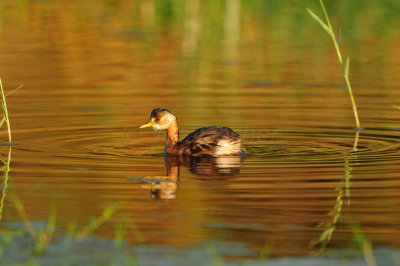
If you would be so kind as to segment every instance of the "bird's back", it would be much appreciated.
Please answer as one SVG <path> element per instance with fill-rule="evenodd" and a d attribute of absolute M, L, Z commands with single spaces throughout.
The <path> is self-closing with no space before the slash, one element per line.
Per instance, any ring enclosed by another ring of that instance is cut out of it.
<path fill-rule="evenodd" d="M 209 155 L 213 156 L 230 155 L 236 155 L 242 152 L 242 145 L 240 135 L 231 129 L 226 127 L 209 126 L 197 129 L 186 137 L 180 142 L 180 148 L 183 154 L 193 155 L 194 156 Z"/>

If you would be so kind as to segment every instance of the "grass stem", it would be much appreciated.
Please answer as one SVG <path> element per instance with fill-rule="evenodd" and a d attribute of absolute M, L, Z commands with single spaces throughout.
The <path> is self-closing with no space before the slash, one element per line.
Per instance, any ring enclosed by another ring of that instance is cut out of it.
<path fill-rule="evenodd" d="M 8 155 L 8 160 L 3 162 L 4 164 L 4 166 L 2 170 L 3 172 L 3 181 L 2 194 L 0 202 L 0 223 L 2 220 L 3 216 L 3 212 L 6 195 L 7 191 L 10 167 L 11 155 L 12 146 L 9 146 Z"/>
<path fill-rule="evenodd" d="M 11 130 L 10 122 L 8 112 L 6 100 L 6 97 L 17 91 L 22 88 L 22 85 L 17 88 L 6 94 L 5 95 L 4 91 L 1 78 L 0 79 L 1 100 L 1 103 L 4 115 L 0 123 L 0 127 L 2 126 L 5 121 L 7 125 L 9 144 L 10 145 L 12 145 Z"/>
<path fill-rule="evenodd" d="M 355 241 L 358 245 L 363 253 L 366 265 L 369 266 L 377 266 L 373 250 L 373 247 L 371 242 L 364 234 L 362 230 L 360 225 L 350 219 L 348 219 L 349 221 L 347 225 L 347 226 L 351 228 L 353 232 Z"/>
<path fill-rule="evenodd" d="M 355 117 L 356 123 L 356 128 L 360 130 L 360 124 L 356 105 L 352 90 L 352 89 L 349 77 L 349 69 L 350 61 L 347 57 L 346 62 L 344 62 L 339 46 L 340 34 L 338 39 L 334 32 L 328 15 L 324 4 L 322 0 L 320 0 L 320 4 L 324 14 L 326 22 L 322 21 L 316 14 L 309 9 L 307 10 L 310 14 L 314 20 L 316 20 L 332 39 L 338 58 L 340 64 L 342 68 L 343 73 L 347 88 L 349 93 L 353 111 Z"/>
<path fill-rule="evenodd" d="M 104 222 L 108 221 L 117 210 L 121 207 L 122 203 L 118 201 L 116 202 L 112 202 L 107 205 L 100 216 L 91 221 L 88 226 L 85 227 L 75 238 L 75 242 L 80 242 L 92 232 L 102 225 Z"/>
<path fill-rule="evenodd" d="M 5 96 L 2 84 L 1 78 L 0 79 L 1 98 L 2 100 L 1 103 L 2 105 L 5 122 L 6 122 L 8 131 L 9 144 L 10 146 L 12 142 L 11 133 L 10 121 L 9 120 L 7 107 L 6 100 L 6 96 Z"/>

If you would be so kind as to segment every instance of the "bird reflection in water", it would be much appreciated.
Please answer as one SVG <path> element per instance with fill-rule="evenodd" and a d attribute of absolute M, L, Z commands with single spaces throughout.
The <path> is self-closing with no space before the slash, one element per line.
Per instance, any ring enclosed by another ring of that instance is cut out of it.
<path fill-rule="evenodd" d="M 199 176 L 201 180 L 223 180 L 231 177 L 239 173 L 240 168 L 243 158 L 242 156 L 225 156 L 213 157 L 209 156 L 203 157 L 169 155 L 165 154 L 166 176 L 158 176 L 143 178 L 134 178 L 134 180 L 150 183 L 146 187 L 150 188 L 152 197 L 159 199 L 175 199 L 177 190 L 179 186 L 179 178 L 180 166 L 183 165 L 189 168 L 191 172 Z"/>
<path fill-rule="evenodd" d="M 182 164 L 189 168 L 194 174 L 206 177 L 201 179 L 214 180 L 233 175 L 239 172 L 243 153 L 242 141 L 239 134 L 229 128 L 212 126 L 204 127 L 198 129 L 191 133 L 181 141 L 179 141 L 179 129 L 177 117 L 168 110 L 161 108 L 156 108 L 151 112 L 149 121 L 139 128 L 148 128 L 152 127 L 155 130 L 166 130 L 167 134 L 166 138 L 165 155 L 165 160 L 167 171 L 167 175 L 163 177 L 157 177 L 137 180 L 150 182 L 152 194 L 154 198 L 171 199 L 176 198 L 176 191 L 178 187 L 179 179 L 179 168 Z"/>

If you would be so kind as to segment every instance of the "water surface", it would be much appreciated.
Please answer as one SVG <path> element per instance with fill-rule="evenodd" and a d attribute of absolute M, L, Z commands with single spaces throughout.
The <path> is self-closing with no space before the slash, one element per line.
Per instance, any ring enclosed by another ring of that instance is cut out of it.
<path fill-rule="evenodd" d="M 400 191 L 400 110 L 393 107 L 400 104 L 399 85 L 399 4 L 395 1 L 327 1 L 335 27 L 342 27 L 342 49 L 351 59 L 351 77 L 363 129 L 356 132 L 350 102 L 330 40 L 305 11 L 306 6 L 318 10 L 317 2 L 297 1 L 293 4 L 233 1 L 111 1 L 101 4 L 86 0 L 77 4 L 55 1 L 36 1 L 29 3 L 1 3 L 0 52 L 0 74 L 7 92 L 23 83 L 23 89 L 7 98 L 15 146 L 11 148 L 9 177 L 3 181 L 4 206 L 2 216 L 3 224 L 27 220 L 38 222 L 48 221 L 51 210 L 55 209 L 57 235 L 64 236 L 73 223 L 79 232 L 112 201 L 122 204 L 113 216 L 93 232 L 94 236 L 105 241 L 115 239 L 118 225 L 127 218 L 136 226 L 142 238 L 128 230 L 123 239 L 128 245 L 152 252 L 180 257 L 178 250 L 216 250 L 226 259 L 257 259 L 266 249 L 272 258 L 307 256 L 359 248 L 354 238 L 360 235 L 375 248 L 399 249 Z M 204 125 L 228 126 L 241 134 L 248 154 L 239 158 L 184 160 L 165 157 L 163 153 L 165 133 L 139 129 L 153 108 L 160 106 L 167 107 L 179 118 L 181 137 Z M 10 149 L 2 145 L 1 158 L 7 161 Z M 15 196 L 23 203 L 25 217 L 18 211 Z M 2 139 L 8 140 L 3 128 Z"/>

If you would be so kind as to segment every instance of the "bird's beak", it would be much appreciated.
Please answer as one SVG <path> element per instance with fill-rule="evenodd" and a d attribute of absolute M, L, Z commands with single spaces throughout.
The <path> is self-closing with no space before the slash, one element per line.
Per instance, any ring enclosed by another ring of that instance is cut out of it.
<path fill-rule="evenodd" d="M 156 121 L 153 121 L 149 122 L 139 127 L 142 128 L 146 128 L 151 127 L 156 124 Z"/>

